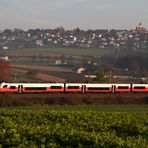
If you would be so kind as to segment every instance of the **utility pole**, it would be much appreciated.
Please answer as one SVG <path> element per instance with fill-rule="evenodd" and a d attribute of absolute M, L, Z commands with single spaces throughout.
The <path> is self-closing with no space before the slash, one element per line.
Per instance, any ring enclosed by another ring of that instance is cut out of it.
<path fill-rule="evenodd" d="M 15 69 L 15 83 L 17 80 L 17 69 Z M 15 63 L 17 60 L 17 51 L 16 50 L 18 49 L 15 49 Z"/>
<path fill-rule="evenodd" d="M 17 69 L 15 69 L 14 77 L 15 83 L 17 79 Z"/>
<path fill-rule="evenodd" d="M 112 71 L 110 69 L 109 74 L 109 83 L 113 82 L 112 81 Z"/>

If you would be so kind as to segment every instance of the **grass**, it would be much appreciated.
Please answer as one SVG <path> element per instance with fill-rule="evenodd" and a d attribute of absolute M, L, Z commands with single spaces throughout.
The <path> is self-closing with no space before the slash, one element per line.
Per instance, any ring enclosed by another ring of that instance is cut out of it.
<path fill-rule="evenodd" d="M 58 47 L 60 48 L 24 48 L 20 50 L 33 51 L 38 51 L 49 52 L 47 51 L 58 53 L 64 54 L 68 54 L 78 56 L 87 56 L 100 57 L 104 55 L 107 55 L 112 54 L 116 51 L 112 49 L 102 49 L 96 48 L 92 49 L 94 48 L 90 49 L 84 48 L 85 49 L 79 48 L 64 48 Z"/>

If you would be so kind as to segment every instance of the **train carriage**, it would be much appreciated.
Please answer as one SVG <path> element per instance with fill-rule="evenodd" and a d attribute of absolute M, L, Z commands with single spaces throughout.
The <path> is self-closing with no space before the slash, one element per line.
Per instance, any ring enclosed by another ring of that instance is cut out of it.
<path fill-rule="evenodd" d="M 114 92 L 117 93 L 130 93 L 131 91 L 131 84 L 114 84 Z"/>
<path fill-rule="evenodd" d="M 148 93 L 148 84 L 132 84 L 132 88 L 131 88 L 133 93 Z"/>
<path fill-rule="evenodd" d="M 64 92 L 64 84 L 62 83 L 33 83 L 29 84 L 25 83 L 26 84 L 22 84 L 22 93 L 57 93 Z"/>
<path fill-rule="evenodd" d="M 2 83 L 1 85 L 0 92 L 3 93 L 47 93 L 60 92 L 64 92 L 64 83 Z"/>

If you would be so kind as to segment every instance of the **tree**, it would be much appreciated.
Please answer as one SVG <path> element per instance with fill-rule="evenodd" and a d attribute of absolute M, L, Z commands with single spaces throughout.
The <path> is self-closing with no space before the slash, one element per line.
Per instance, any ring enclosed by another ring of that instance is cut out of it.
<path fill-rule="evenodd" d="M 63 64 L 66 60 L 66 57 L 63 53 L 59 58 L 60 58 L 60 59 Z"/>
<path fill-rule="evenodd" d="M 0 82 L 5 81 L 11 80 L 10 79 L 10 63 L 9 62 L 4 60 L 0 60 Z"/>
<path fill-rule="evenodd" d="M 42 54 L 39 54 L 38 57 L 41 63 L 42 61 L 43 63 L 44 57 Z"/>
<path fill-rule="evenodd" d="M 73 64 L 74 58 L 73 56 L 69 56 L 68 55 L 67 60 L 69 64 Z"/>
<path fill-rule="evenodd" d="M 37 56 L 35 55 L 33 55 L 31 56 L 32 62 L 36 62 L 37 58 Z"/>
<path fill-rule="evenodd" d="M 105 82 L 105 73 L 101 68 L 96 75 L 97 75 L 97 78 L 93 79 L 94 82 L 101 82 L 99 83 Z"/>
<path fill-rule="evenodd" d="M 102 83 L 111 83 L 113 80 L 113 78 L 111 70 L 108 72 L 106 72 L 102 69 L 100 69 L 96 75 L 97 75 L 97 78 L 93 79 L 94 82 L 97 82 L 95 81 Z"/>

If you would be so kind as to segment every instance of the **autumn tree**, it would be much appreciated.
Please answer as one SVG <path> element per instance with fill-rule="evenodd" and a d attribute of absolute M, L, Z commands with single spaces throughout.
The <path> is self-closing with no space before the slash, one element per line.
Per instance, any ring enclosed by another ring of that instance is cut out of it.
<path fill-rule="evenodd" d="M 0 60 L 0 82 L 5 81 L 11 80 L 10 79 L 10 63 L 9 62 L 4 60 Z"/>
<path fill-rule="evenodd" d="M 96 76 L 98 77 L 93 79 L 94 82 L 107 83 L 111 83 L 113 80 L 112 72 L 111 71 L 107 72 L 105 72 L 105 71 L 101 69 L 101 71 L 100 69 L 96 75 L 98 75 Z"/>
<path fill-rule="evenodd" d="M 105 78 L 105 72 L 102 70 L 100 70 L 97 75 L 97 80 L 100 82 L 104 82 L 105 80 L 104 76 Z"/>

